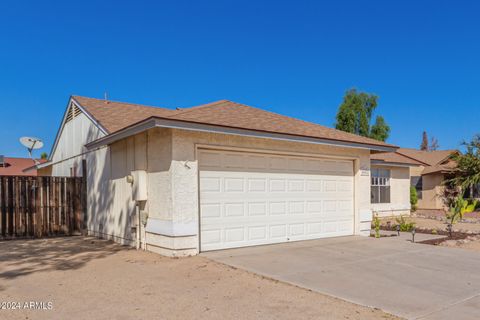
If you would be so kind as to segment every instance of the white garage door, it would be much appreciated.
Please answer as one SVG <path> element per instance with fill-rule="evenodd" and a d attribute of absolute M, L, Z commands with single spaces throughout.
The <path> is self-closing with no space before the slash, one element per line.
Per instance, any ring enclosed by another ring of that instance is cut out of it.
<path fill-rule="evenodd" d="M 353 161 L 240 152 L 207 150 L 199 149 L 200 181 L 200 211 L 201 251 L 320 238 L 347 235 L 352 235 L 354 230 L 353 189 Z"/>

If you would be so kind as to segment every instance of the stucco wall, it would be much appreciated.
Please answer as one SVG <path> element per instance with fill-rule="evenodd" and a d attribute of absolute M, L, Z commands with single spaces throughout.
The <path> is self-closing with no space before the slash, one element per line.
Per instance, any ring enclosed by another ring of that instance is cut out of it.
<path fill-rule="evenodd" d="M 418 209 L 424 209 L 435 210 L 444 209 L 444 204 L 441 197 L 443 190 L 442 184 L 444 177 L 442 173 L 434 174 L 422 175 L 422 173 L 425 168 L 423 165 L 418 167 L 411 167 L 410 172 L 411 176 L 422 176 L 422 199 L 419 199 L 417 205 Z"/>
<path fill-rule="evenodd" d="M 136 215 L 136 204 L 132 197 L 132 185 L 125 179 L 134 170 L 147 170 L 147 134 L 143 133 L 117 142 L 96 152 L 88 153 L 87 160 L 87 173 L 88 195 L 87 199 L 88 213 L 88 229 L 91 234 L 105 238 L 112 239 L 123 244 L 135 245 L 135 228 L 137 224 Z M 144 209 L 148 211 L 148 206 Z"/>
<path fill-rule="evenodd" d="M 148 198 L 144 208 L 150 214 L 145 232 L 148 250 L 167 255 L 179 256 L 195 254 L 199 251 L 198 172 L 198 164 L 196 158 L 196 149 L 198 145 L 255 149 L 269 151 L 303 154 L 346 157 L 354 159 L 355 167 L 355 234 L 369 234 L 370 222 L 360 223 L 360 211 L 370 213 L 370 159 L 368 150 L 299 143 L 217 134 L 202 133 L 180 130 L 157 128 L 115 143 L 110 146 L 88 154 L 87 158 L 88 176 L 88 228 L 92 234 L 113 239 L 118 242 L 133 245 L 135 238 L 135 203 L 132 199 L 131 185 L 127 183 L 125 177 L 133 170 L 146 170 L 148 174 Z"/>
<path fill-rule="evenodd" d="M 443 201 L 441 197 L 443 189 L 442 185 L 444 178 L 443 174 L 430 174 L 422 176 L 423 182 L 422 199 L 418 203 L 418 209 L 443 209 L 444 205 Z"/>
<path fill-rule="evenodd" d="M 391 171 L 390 184 L 390 203 L 385 203 L 371 204 L 372 210 L 374 213 L 378 213 L 379 217 L 395 215 L 406 215 L 410 214 L 411 205 L 410 204 L 410 169 L 407 167 L 398 167 L 380 166 L 377 168 L 387 169 Z"/>
<path fill-rule="evenodd" d="M 411 167 L 410 168 L 410 176 L 421 176 L 423 171 L 425 167 L 423 166 L 413 166 Z"/>
<path fill-rule="evenodd" d="M 360 211 L 370 211 L 370 178 L 369 174 L 370 164 L 369 150 L 347 148 L 272 140 L 219 134 L 201 133 L 182 130 L 172 130 L 172 157 L 171 170 L 173 202 L 172 210 L 175 222 L 183 226 L 185 230 L 190 230 L 194 233 L 196 250 L 198 250 L 198 221 L 199 217 L 198 206 L 198 164 L 196 158 L 196 146 L 201 145 L 242 148 L 270 151 L 328 156 L 352 157 L 356 159 L 355 178 L 355 216 L 356 223 L 355 230 L 356 234 L 368 234 L 370 229 L 370 222 L 360 223 Z"/>

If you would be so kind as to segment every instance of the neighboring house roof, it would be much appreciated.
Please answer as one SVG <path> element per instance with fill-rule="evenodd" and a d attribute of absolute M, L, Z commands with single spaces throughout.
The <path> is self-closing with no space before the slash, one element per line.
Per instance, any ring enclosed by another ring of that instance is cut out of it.
<path fill-rule="evenodd" d="M 384 153 L 378 153 L 372 154 L 370 158 L 371 158 L 372 163 L 379 164 L 397 164 L 411 166 L 418 166 L 423 165 L 423 163 L 405 156 L 399 153 L 395 152 L 386 152 Z"/>
<path fill-rule="evenodd" d="M 195 107 L 174 110 L 140 105 L 136 104 L 117 102 L 77 96 L 71 97 L 110 134 L 114 133 L 150 118 L 158 118 L 193 123 L 266 132 L 277 134 L 282 134 L 344 142 L 396 149 L 396 146 L 372 139 L 330 128 L 256 108 L 226 100 L 222 100 L 215 102 Z"/>
<path fill-rule="evenodd" d="M 447 150 L 425 151 L 415 149 L 403 148 L 399 148 L 396 152 L 416 161 L 420 161 L 425 167 L 423 171 L 422 170 L 422 175 L 438 173 L 445 173 L 453 171 L 456 167 L 456 163 L 451 158 L 451 156 L 459 152 L 456 150 Z"/>
<path fill-rule="evenodd" d="M 428 166 L 434 166 L 446 160 L 453 154 L 459 152 L 456 150 L 447 150 L 425 151 L 415 149 L 405 148 L 399 148 L 396 152 L 415 160 L 423 163 Z"/>
<path fill-rule="evenodd" d="M 25 158 L 5 157 L 3 165 L 0 165 L 0 176 L 37 176 L 37 170 L 35 169 L 30 170 L 26 172 L 23 171 L 31 167 L 36 163 L 30 158 Z M 39 162 L 45 162 L 45 160 L 38 159 Z"/>
<path fill-rule="evenodd" d="M 454 172 L 452 171 L 456 168 L 456 164 L 455 161 L 447 161 L 447 162 L 440 164 L 439 164 L 432 166 L 427 167 L 422 171 L 422 175 L 432 174 L 437 173 L 445 173 Z"/>

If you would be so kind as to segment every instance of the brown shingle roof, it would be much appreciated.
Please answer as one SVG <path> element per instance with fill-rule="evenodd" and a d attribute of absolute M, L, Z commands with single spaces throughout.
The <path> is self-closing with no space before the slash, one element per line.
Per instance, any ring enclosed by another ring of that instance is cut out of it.
<path fill-rule="evenodd" d="M 391 163 L 404 164 L 418 166 L 424 164 L 420 162 L 405 156 L 396 152 L 386 152 L 384 153 L 376 153 L 371 155 L 371 160 L 382 161 L 380 162 Z"/>
<path fill-rule="evenodd" d="M 219 101 L 195 107 L 176 110 L 145 106 L 136 104 L 108 101 L 77 96 L 71 97 L 76 101 L 110 133 L 114 132 L 151 117 L 155 117 L 236 128 L 317 138 L 395 148 L 395 146 L 379 141 L 330 128 L 245 105 L 226 100 Z"/>
<path fill-rule="evenodd" d="M 451 155 L 457 152 L 456 150 L 446 150 L 428 151 L 424 151 L 415 149 L 403 148 L 399 148 L 396 152 L 413 159 L 421 162 L 429 166 L 434 166 L 440 163 L 445 160 Z"/>
<path fill-rule="evenodd" d="M 138 122 L 152 116 L 163 117 L 167 117 L 176 113 L 176 110 L 141 105 L 128 103 L 109 101 L 78 96 L 73 96 L 71 97 L 84 108 L 108 133 L 112 133 L 130 125 Z"/>
<path fill-rule="evenodd" d="M 456 169 L 457 165 L 456 161 L 453 159 L 448 159 L 447 161 L 443 161 L 440 163 L 433 166 L 424 167 L 426 168 L 422 171 L 422 175 L 437 173 L 448 173 L 452 172 Z"/>
<path fill-rule="evenodd" d="M 30 168 L 35 165 L 34 161 L 29 158 L 24 158 L 4 157 L 4 165 L 0 167 L 0 176 L 35 176 L 38 174 L 36 169 L 29 170 L 28 172 L 24 172 L 25 169 Z M 47 160 L 38 159 L 39 162 L 44 162 Z"/>

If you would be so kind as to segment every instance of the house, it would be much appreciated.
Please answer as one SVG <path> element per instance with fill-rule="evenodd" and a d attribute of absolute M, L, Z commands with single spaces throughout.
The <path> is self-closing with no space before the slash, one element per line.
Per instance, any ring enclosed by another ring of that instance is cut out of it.
<path fill-rule="evenodd" d="M 411 177 L 409 173 L 424 164 L 395 151 L 396 152 L 376 153 L 371 155 L 371 205 L 372 211 L 380 217 L 389 216 L 408 215 L 411 213 L 410 192 Z"/>
<path fill-rule="evenodd" d="M 130 245 L 139 245 L 148 250 L 170 256 L 194 255 L 202 251 L 348 235 L 369 235 L 372 217 L 370 198 L 370 154 L 378 152 L 394 152 L 396 146 L 226 100 L 219 101 L 189 108 L 166 109 L 76 96 L 72 96 L 69 101 L 48 162 L 39 166 L 41 174 L 59 176 L 78 175 L 87 178 L 87 227 L 90 234 Z"/>
<path fill-rule="evenodd" d="M 411 184 L 416 188 L 418 196 L 418 209 L 429 210 L 441 210 L 445 209 L 445 205 L 442 199 L 443 187 L 443 183 L 450 173 L 452 173 L 456 166 L 455 162 L 450 158 L 459 151 L 455 150 L 447 150 L 427 151 L 405 148 L 399 148 L 396 152 L 410 159 L 420 162 L 421 166 L 414 166 L 410 168 Z"/>
<path fill-rule="evenodd" d="M 35 167 L 34 168 L 35 162 L 31 158 L 27 158 L 7 157 L 0 155 L 0 176 L 37 176 L 37 171 Z M 37 159 L 38 162 L 43 162 L 45 160 Z"/>

